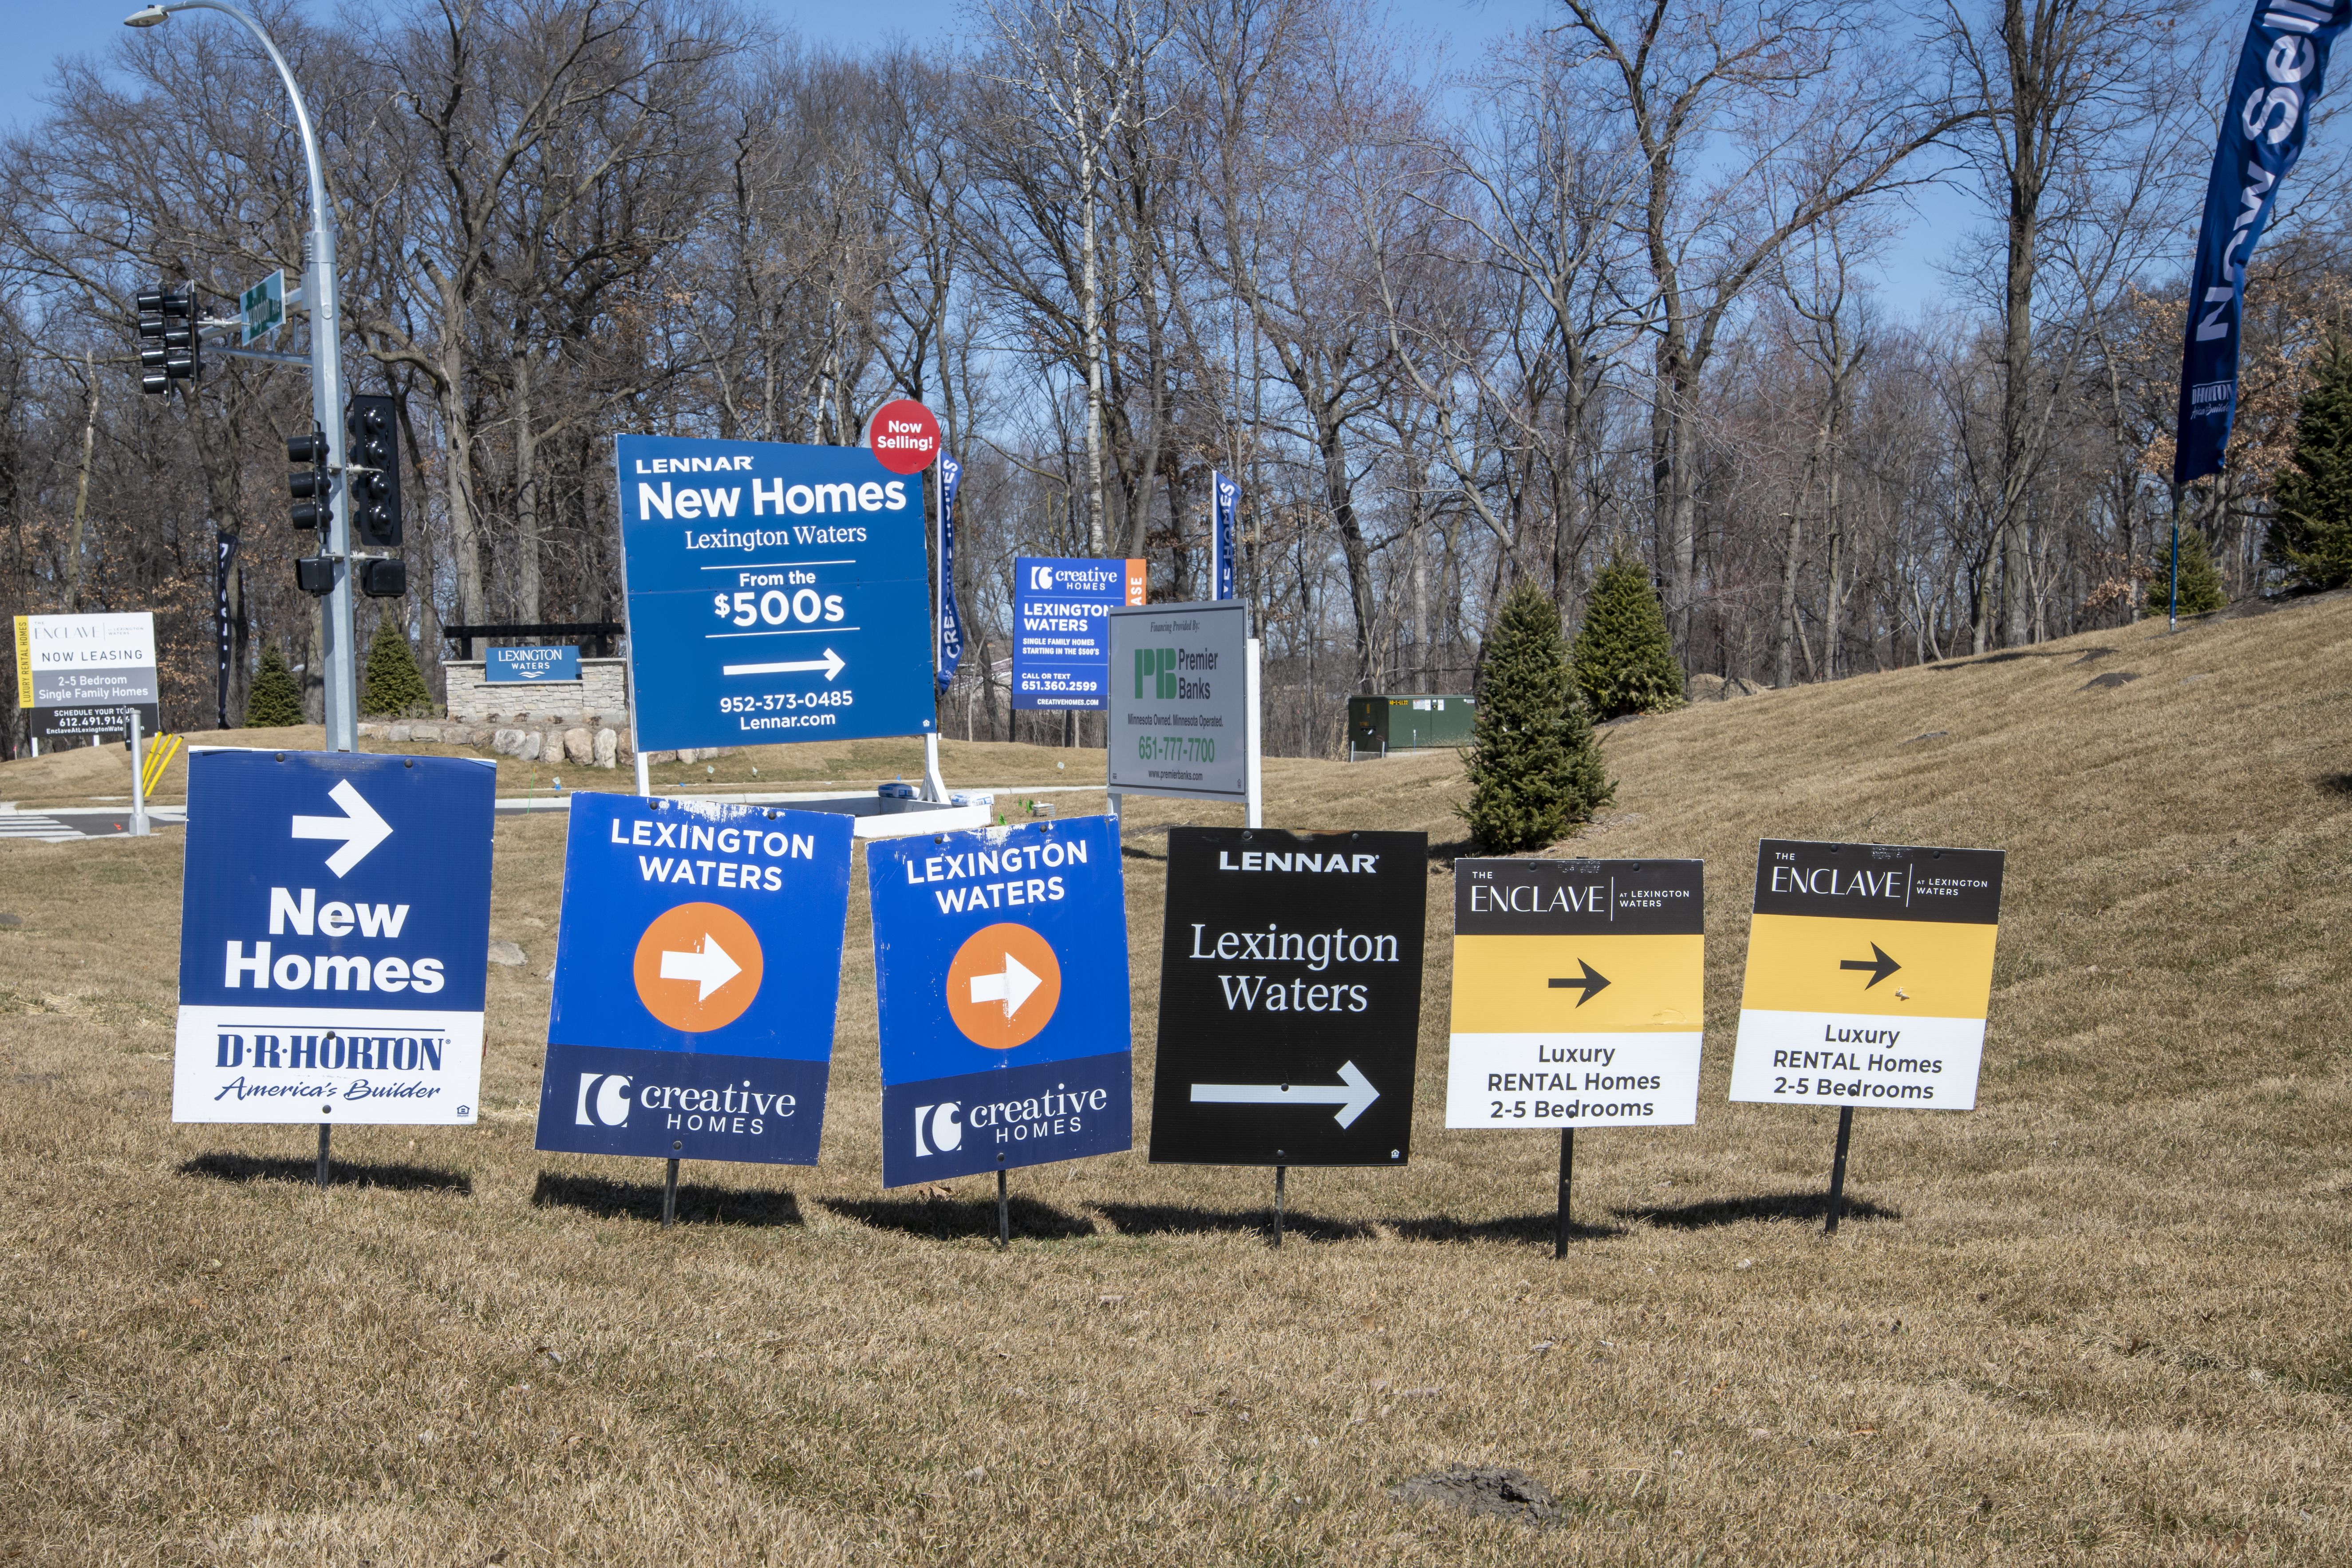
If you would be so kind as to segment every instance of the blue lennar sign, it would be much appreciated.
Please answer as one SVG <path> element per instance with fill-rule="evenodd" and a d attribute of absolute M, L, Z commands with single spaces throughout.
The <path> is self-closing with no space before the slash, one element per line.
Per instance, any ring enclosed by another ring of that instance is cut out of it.
<path fill-rule="evenodd" d="M 919 479 L 891 474 L 867 448 L 625 436 L 616 441 L 637 742 L 642 750 L 922 734 L 935 728 L 924 499 Z"/>
<path fill-rule="evenodd" d="M 546 1151 L 812 1164 L 817 1160 L 835 1018 L 851 855 L 852 822 L 846 816 L 583 793 L 573 799 L 536 1148 Z"/>
<path fill-rule="evenodd" d="M 475 760 L 323 753 L 205 751 L 191 756 L 173 1111 L 174 1121 L 472 1123 L 477 1120 L 488 939 L 495 770 Z"/>
<path fill-rule="evenodd" d="M 866 850 L 878 998 L 886 1187 L 1119 1151 L 1132 1144 L 1130 1002 L 1122 867 L 1108 818 L 1095 817 L 874 843 Z"/>
<path fill-rule="evenodd" d="M 1016 709 L 1099 710 L 1107 706 L 1109 667 L 1107 624 L 1112 608 L 1145 602 L 1145 563 L 1139 559 L 1043 558 L 1015 557 L 1015 631 L 1013 663 L 1013 706 Z"/>
<path fill-rule="evenodd" d="M 576 646 L 495 647 L 487 650 L 486 677 L 490 683 L 523 682 L 575 681 L 581 679 L 579 654 Z"/>

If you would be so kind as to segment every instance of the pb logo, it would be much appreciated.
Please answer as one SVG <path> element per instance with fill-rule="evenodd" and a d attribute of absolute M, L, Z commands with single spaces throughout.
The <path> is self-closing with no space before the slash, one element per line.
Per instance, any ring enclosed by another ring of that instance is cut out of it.
<path fill-rule="evenodd" d="M 627 1125 L 631 1105 L 629 1095 L 632 1080 L 626 1075 L 582 1072 L 574 1123 L 583 1126 L 619 1127 Z"/>
<path fill-rule="evenodd" d="M 1031 568 L 1031 587 L 1036 591 L 1050 592 L 1054 586 L 1054 568 L 1045 565 L 1035 565 Z"/>
<path fill-rule="evenodd" d="M 917 1107 L 914 1118 L 915 1154 L 919 1157 L 953 1152 L 960 1147 L 963 1128 L 959 1119 L 961 1103 L 951 1101 Z"/>
<path fill-rule="evenodd" d="M 1150 695 L 1162 700 L 1173 699 L 1179 694 L 1176 673 L 1176 650 L 1170 647 L 1137 649 L 1135 657 L 1135 698 L 1139 700 Z M 1147 693 L 1147 684 L 1152 689 Z"/>

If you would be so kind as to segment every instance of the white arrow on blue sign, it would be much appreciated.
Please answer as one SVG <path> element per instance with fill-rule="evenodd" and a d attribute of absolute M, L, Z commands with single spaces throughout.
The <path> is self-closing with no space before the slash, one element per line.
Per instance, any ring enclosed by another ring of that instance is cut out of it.
<path fill-rule="evenodd" d="M 472 1124 L 478 1116 L 488 933 L 495 769 L 468 759 L 203 750 L 191 756 L 173 1096 L 175 1121 Z"/>

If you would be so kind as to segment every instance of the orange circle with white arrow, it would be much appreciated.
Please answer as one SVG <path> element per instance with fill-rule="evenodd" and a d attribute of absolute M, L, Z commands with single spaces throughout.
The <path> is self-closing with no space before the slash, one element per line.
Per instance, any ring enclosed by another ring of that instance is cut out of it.
<path fill-rule="evenodd" d="M 1048 1025 L 1057 1006 L 1062 984 L 1059 962 L 1050 943 L 1034 930 L 1014 922 L 999 922 L 977 931 L 958 950 L 948 973 L 946 999 L 951 1017 L 961 1032 L 976 1044 L 990 1049 L 1010 1050 L 1030 1041 Z"/>
<path fill-rule="evenodd" d="M 639 999 L 656 1020 L 672 1028 L 689 1033 L 710 1032 L 735 1022 L 756 998 L 763 973 L 763 954 L 752 928 L 735 910 L 709 902 L 692 902 L 667 910 L 648 925 L 635 952 L 634 978 Z"/>

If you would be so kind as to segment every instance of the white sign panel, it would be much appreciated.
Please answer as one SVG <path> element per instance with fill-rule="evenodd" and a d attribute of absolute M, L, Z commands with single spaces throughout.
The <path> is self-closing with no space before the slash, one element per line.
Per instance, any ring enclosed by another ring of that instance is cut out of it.
<path fill-rule="evenodd" d="M 148 612 L 26 616 L 33 705 L 38 708 L 66 708 L 156 703 L 159 700 L 152 614 Z"/>

